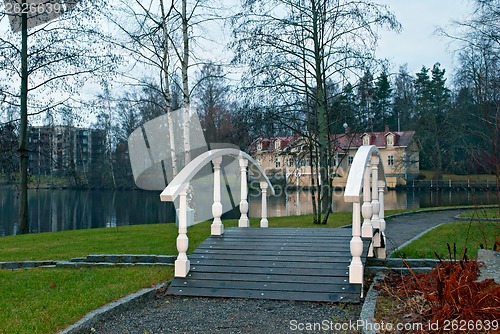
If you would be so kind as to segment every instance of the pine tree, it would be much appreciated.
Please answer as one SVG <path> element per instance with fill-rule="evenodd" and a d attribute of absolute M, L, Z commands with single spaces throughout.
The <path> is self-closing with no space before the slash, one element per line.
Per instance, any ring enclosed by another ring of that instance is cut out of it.
<path fill-rule="evenodd" d="M 384 69 L 378 78 L 375 84 L 374 101 L 374 131 L 383 131 L 386 125 L 392 128 L 396 127 L 396 122 L 393 116 L 391 105 L 392 105 L 391 99 L 391 95 L 392 91 L 386 70 Z"/>

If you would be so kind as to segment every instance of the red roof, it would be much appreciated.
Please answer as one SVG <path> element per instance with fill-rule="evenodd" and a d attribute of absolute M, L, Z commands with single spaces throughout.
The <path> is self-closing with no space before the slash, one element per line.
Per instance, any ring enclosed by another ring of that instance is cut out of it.
<path fill-rule="evenodd" d="M 335 149 L 344 151 L 349 149 L 354 149 L 358 148 L 363 145 L 363 136 L 370 136 L 370 145 L 374 145 L 380 148 L 382 147 L 386 147 L 386 139 L 388 135 L 394 135 L 394 147 L 407 147 L 410 143 L 415 135 L 415 131 L 391 131 L 387 132 L 374 132 L 356 133 L 352 133 L 340 135 L 335 135 L 335 143 L 333 144 Z"/>
<path fill-rule="evenodd" d="M 350 149 L 356 149 L 363 145 L 363 136 L 370 136 L 370 145 L 374 145 L 380 148 L 387 146 L 387 136 L 394 135 L 394 147 L 407 147 L 413 139 L 416 131 L 386 131 L 382 132 L 374 132 L 356 133 L 338 134 L 332 135 L 332 150 L 339 152 L 345 152 Z M 261 151 L 270 151 L 275 150 L 275 143 L 278 139 L 280 142 L 279 150 L 283 150 L 292 146 L 300 137 L 298 136 L 279 136 L 267 138 L 259 137 L 247 148 L 249 152 L 257 152 L 258 143 L 262 143 Z"/>

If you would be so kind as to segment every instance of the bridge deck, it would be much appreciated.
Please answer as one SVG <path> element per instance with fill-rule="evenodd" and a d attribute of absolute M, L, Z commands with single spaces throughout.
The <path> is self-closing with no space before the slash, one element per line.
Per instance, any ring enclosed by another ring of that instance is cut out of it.
<path fill-rule="evenodd" d="M 351 228 L 231 228 L 226 230 L 223 236 L 210 236 L 189 257 L 191 264 L 191 270 L 186 278 L 174 278 L 168 289 L 168 294 L 191 296 L 249 298 L 330 302 L 360 302 L 361 284 L 349 284 L 348 268 L 351 258 L 349 247 L 351 236 Z M 366 241 L 363 262 L 366 257 L 368 245 Z"/>

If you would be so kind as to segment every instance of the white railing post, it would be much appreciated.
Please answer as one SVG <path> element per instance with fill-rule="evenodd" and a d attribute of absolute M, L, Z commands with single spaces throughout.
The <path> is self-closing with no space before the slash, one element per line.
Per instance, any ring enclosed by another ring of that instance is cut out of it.
<path fill-rule="evenodd" d="M 267 192 L 268 184 L 265 182 L 260 182 L 261 193 L 262 199 L 261 210 L 261 214 L 260 227 L 263 228 L 267 228 L 268 226 L 267 211 Z"/>
<path fill-rule="evenodd" d="M 372 181 L 372 210 L 373 214 L 371 218 L 372 225 L 373 229 L 380 229 L 380 220 L 379 216 L 380 206 L 379 199 L 378 176 L 378 166 L 380 159 L 378 155 L 372 155 L 371 159 Z M 371 236 L 373 239 L 373 232 Z"/>
<path fill-rule="evenodd" d="M 350 242 L 350 250 L 352 258 L 351 262 L 349 266 L 349 283 L 363 284 L 363 265 L 361 260 L 361 256 L 363 252 L 363 242 L 361 238 L 361 227 L 360 204 L 358 199 L 358 202 L 353 202 L 352 234 L 352 238 Z"/>
<path fill-rule="evenodd" d="M 241 214 L 238 225 L 240 227 L 249 227 L 249 221 L 247 213 L 249 208 L 247 198 L 248 194 L 247 183 L 247 172 L 248 160 L 240 156 L 239 163 L 241 175 L 241 189 L 240 212 Z"/>
<path fill-rule="evenodd" d="M 377 247 L 377 251 L 376 256 L 379 258 L 386 259 L 385 231 L 386 227 L 385 216 L 385 191 L 386 183 L 383 181 L 379 181 L 378 184 L 380 207 L 379 219 L 380 217 L 380 225 L 379 232 L 377 236 L 376 240 L 374 240 L 375 246 Z"/>
<path fill-rule="evenodd" d="M 224 232 L 224 227 L 222 224 L 221 218 L 223 210 L 222 210 L 220 182 L 220 166 L 222 161 L 222 157 L 218 157 L 213 159 L 214 171 L 214 191 L 213 195 L 214 201 L 212 207 L 212 214 L 214 218 L 211 227 L 211 235 L 222 235 Z"/>
<path fill-rule="evenodd" d="M 190 269 L 190 262 L 187 257 L 187 253 L 189 242 L 187 235 L 187 202 L 186 198 L 187 194 L 187 189 L 189 185 L 186 185 L 184 189 L 179 193 L 180 198 L 179 211 L 179 229 L 178 227 L 179 234 L 176 241 L 177 248 L 178 252 L 178 256 L 175 262 L 175 277 L 186 277 Z"/>
<path fill-rule="evenodd" d="M 363 203 L 362 207 L 363 223 L 361 233 L 362 238 L 372 238 L 373 234 L 373 228 L 371 220 L 373 214 L 373 210 L 371 200 L 371 189 L 370 178 L 371 172 L 370 165 L 364 168 L 363 183 Z"/>

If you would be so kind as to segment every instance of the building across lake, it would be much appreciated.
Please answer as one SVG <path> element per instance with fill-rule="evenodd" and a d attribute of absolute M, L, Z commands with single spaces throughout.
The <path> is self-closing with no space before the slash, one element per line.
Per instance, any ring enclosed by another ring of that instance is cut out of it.
<path fill-rule="evenodd" d="M 101 164 L 104 160 L 106 138 L 103 130 L 84 128 L 79 128 L 72 126 L 35 126 L 28 129 L 28 138 L 30 150 L 29 159 L 29 169 L 31 174 L 38 175 L 48 175 L 60 173 L 64 171 L 75 171 L 79 173 L 84 173 L 90 170 L 95 164 Z"/>
<path fill-rule="evenodd" d="M 391 131 L 387 126 L 384 132 L 375 132 L 353 133 L 347 131 L 343 134 L 332 135 L 330 139 L 332 163 L 333 168 L 330 172 L 335 187 L 345 187 L 349 170 L 357 150 L 361 145 L 376 145 L 380 151 L 388 187 L 393 188 L 417 177 L 419 173 L 419 150 L 414 138 L 416 131 Z M 266 138 L 260 137 L 251 144 L 248 151 L 260 164 L 269 176 L 275 179 L 284 181 L 288 186 L 307 187 L 311 186 L 311 176 L 313 172 L 314 179 L 318 180 L 318 172 L 316 167 L 311 168 L 310 159 L 316 160 L 316 154 L 310 151 L 310 138 L 297 135 L 293 136 L 282 136 Z"/>

